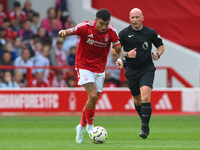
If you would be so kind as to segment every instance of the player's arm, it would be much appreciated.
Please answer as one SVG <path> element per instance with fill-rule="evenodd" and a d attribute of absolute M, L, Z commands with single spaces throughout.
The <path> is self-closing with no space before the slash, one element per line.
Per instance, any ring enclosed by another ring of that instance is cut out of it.
<path fill-rule="evenodd" d="M 114 55 L 118 58 L 116 62 L 116 63 L 118 66 L 117 70 L 122 69 L 123 68 L 123 64 L 122 60 L 123 58 L 123 54 L 122 49 L 120 44 L 115 45 L 112 47 L 115 47 L 111 50 L 111 54 L 114 48 L 114 50 L 116 55 Z"/>
<path fill-rule="evenodd" d="M 61 37 L 63 37 L 61 38 L 66 37 L 71 35 L 71 30 L 69 29 L 65 29 L 67 30 L 60 30 L 58 34 L 60 38 Z"/>
<path fill-rule="evenodd" d="M 115 55 L 117 58 L 122 60 L 123 58 L 123 52 L 121 46 L 122 45 L 118 45 L 116 46 L 112 46 L 114 47 Z"/>
<path fill-rule="evenodd" d="M 135 58 L 137 53 L 136 52 L 136 48 L 133 49 L 128 52 L 122 51 L 123 55 L 123 57 L 134 58 Z M 118 55 L 115 48 L 112 48 L 111 50 L 111 54 L 115 56 L 117 56 Z"/>
<path fill-rule="evenodd" d="M 164 52 L 164 45 L 162 45 L 158 47 L 156 51 L 156 53 L 152 53 L 152 57 L 154 60 L 158 60 L 160 57 Z"/>

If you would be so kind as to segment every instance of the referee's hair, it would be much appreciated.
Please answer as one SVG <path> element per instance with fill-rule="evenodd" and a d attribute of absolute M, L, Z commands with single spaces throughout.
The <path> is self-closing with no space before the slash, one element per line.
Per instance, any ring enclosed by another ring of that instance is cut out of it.
<path fill-rule="evenodd" d="M 98 10 L 96 14 L 96 18 L 101 19 L 104 21 L 108 21 L 110 19 L 111 15 L 110 11 L 106 9 L 102 8 L 103 9 Z"/>

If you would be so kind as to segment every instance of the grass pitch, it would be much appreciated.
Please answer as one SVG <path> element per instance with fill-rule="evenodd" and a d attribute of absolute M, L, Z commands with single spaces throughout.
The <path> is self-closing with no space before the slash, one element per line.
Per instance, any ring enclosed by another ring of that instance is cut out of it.
<path fill-rule="evenodd" d="M 73 117 L 63 116 L 61 117 L 0 117 L 0 150 L 5 150 L 10 149 L 15 150 L 27 150 L 31 149 L 36 150 L 53 150 L 51 149 L 60 150 L 137 150 L 172 150 L 176 149 L 183 150 L 187 150 L 200 149 L 200 116 L 152 116 L 150 124 L 150 134 L 146 140 L 139 138 L 140 127 L 141 125 L 140 120 L 138 116 L 125 116 L 99 117 L 95 117 L 94 124 L 96 126 L 103 126 L 107 130 L 108 134 L 108 138 L 106 142 L 102 144 L 93 144 L 90 140 L 88 135 L 84 132 L 84 144 L 75 144 L 75 126 L 80 122 L 80 117 Z"/>

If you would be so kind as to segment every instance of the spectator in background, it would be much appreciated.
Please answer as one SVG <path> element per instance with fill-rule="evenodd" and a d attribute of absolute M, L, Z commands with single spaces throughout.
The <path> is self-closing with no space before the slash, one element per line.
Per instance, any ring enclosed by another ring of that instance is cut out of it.
<path fill-rule="evenodd" d="M 63 38 L 59 38 L 61 37 L 57 38 L 55 50 L 56 58 L 56 65 L 59 66 L 66 66 L 67 62 L 66 53 L 64 49 L 62 49 L 63 42 Z"/>
<path fill-rule="evenodd" d="M 43 48 L 42 46 L 41 54 L 35 55 L 33 59 L 34 59 L 34 66 L 37 67 L 37 66 L 44 67 L 49 67 L 50 65 L 48 57 L 49 53 L 49 48 L 48 46 L 44 46 Z M 46 78 L 48 78 L 49 69 L 47 68 L 42 70 L 44 70 L 44 78 L 48 79 Z M 37 69 L 33 69 L 35 70 L 34 72 L 34 74 Z"/>
<path fill-rule="evenodd" d="M 119 86 L 120 80 L 120 76 L 121 70 L 118 70 L 114 68 L 112 69 L 106 69 L 106 72 L 107 70 L 110 74 L 110 81 L 114 83 L 118 86 Z M 117 69 L 117 66 L 115 62 L 117 61 L 117 57 L 112 55 L 109 55 L 107 61 L 106 67 L 116 67 Z"/>
<path fill-rule="evenodd" d="M 56 70 L 56 75 L 53 80 L 52 87 L 68 87 L 68 85 L 67 85 L 65 80 L 63 78 L 63 74 L 62 70 Z"/>
<path fill-rule="evenodd" d="M 34 34 L 32 30 L 31 29 L 31 20 L 25 20 L 25 22 L 23 24 L 23 28 L 20 29 L 18 33 L 18 36 L 21 37 L 22 41 L 26 44 L 29 44 L 30 40 L 30 38 L 31 40 Z"/>
<path fill-rule="evenodd" d="M 66 37 L 64 41 L 63 48 L 67 53 L 68 53 L 71 46 L 78 46 L 80 40 L 79 36 L 75 35 L 71 35 L 71 36 Z M 74 26 L 76 25 L 75 22 L 70 22 L 70 28 L 76 27 Z"/>
<path fill-rule="evenodd" d="M 28 0 L 24 3 L 24 6 L 22 10 L 26 13 L 26 15 L 27 19 L 31 19 L 34 12 L 31 8 L 32 8 L 32 3 Z"/>
<path fill-rule="evenodd" d="M 9 51 L 11 54 L 11 60 L 13 61 L 17 58 L 17 54 L 14 50 L 13 52 L 13 44 L 11 42 L 7 42 L 4 46 L 4 50 L 2 51 L 0 51 L 0 57 L 4 51 Z"/>
<path fill-rule="evenodd" d="M 14 74 L 13 79 L 17 84 L 18 86 L 22 88 L 23 87 L 25 87 L 25 84 L 22 82 L 23 78 L 23 74 L 21 70 L 17 69 L 15 71 L 14 69 Z"/>
<path fill-rule="evenodd" d="M 20 8 L 21 6 L 20 2 L 16 1 L 13 3 L 13 8 L 12 10 L 8 12 L 7 16 L 10 21 L 11 21 L 11 25 L 15 30 L 19 30 L 21 26 L 21 25 L 26 19 L 26 13 Z"/>
<path fill-rule="evenodd" d="M 49 48 L 49 53 L 48 58 L 50 62 L 50 66 L 56 66 L 56 59 L 55 50 L 52 45 L 52 38 L 48 37 L 45 41 L 45 46 L 48 46 Z"/>
<path fill-rule="evenodd" d="M 52 38 L 58 37 L 58 34 L 59 30 L 57 28 L 58 24 L 57 26 L 57 19 L 51 19 L 50 24 L 50 26 L 47 30 L 48 36 Z"/>
<path fill-rule="evenodd" d="M 110 76 L 110 72 L 109 71 L 105 71 L 105 78 L 103 86 L 106 87 L 112 88 L 117 87 L 117 84 L 112 81 Z"/>
<path fill-rule="evenodd" d="M 68 59 L 68 65 L 71 66 L 75 66 L 75 60 L 76 56 L 77 48 L 76 46 L 72 46 L 69 51 L 68 57 L 67 61 Z"/>
<path fill-rule="evenodd" d="M 17 57 L 20 56 L 21 56 L 22 50 L 23 45 L 24 46 L 22 41 L 20 37 L 16 37 L 14 40 L 13 49 L 13 51 L 17 53 Z"/>
<path fill-rule="evenodd" d="M 14 65 L 17 66 L 29 67 L 33 67 L 33 61 L 34 60 L 30 59 L 30 50 L 28 48 L 24 48 L 22 51 L 22 52 L 21 56 L 18 56 L 14 62 Z M 25 78 L 27 73 L 27 69 L 20 69 L 23 73 L 23 81 Z"/>
<path fill-rule="evenodd" d="M 34 43 L 34 46 L 32 48 L 34 52 L 35 56 L 40 55 L 42 50 L 43 46 L 42 42 L 40 40 L 36 40 Z"/>
<path fill-rule="evenodd" d="M 4 72 L 1 83 L 0 82 L 0 87 L 3 88 L 19 88 L 18 84 L 14 81 L 13 80 L 11 73 L 9 71 L 5 71 L 7 72 Z"/>
<path fill-rule="evenodd" d="M 70 18 L 68 10 L 67 0 L 57 0 L 56 3 L 56 18 L 62 21 L 62 23 L 63 27 L 68 28 L 69 28 L 69 24 Z"/>
<path fill-rule="evenodd" d="M 17 31 L 13 30 L 10 26 L 11 24 L 9 19 L 7 18 L 5 18 L 1 26 L 4 28 L 6 32 L 5 37 L 7 40 L 13 42 L 14 39 L 17 35 Z"/>
<path fill-rule="evenodd" d="M 0 26 L 1 26 L 4 20 L 7 16 L 6 15 L 3 11 L 4 7 L 2 2 L 0 2 Z"/>
<path fill-rule="evenodd" d="M 13 63 L 11 59 L 11 53 L 8 51 L 4 51 L 1 57 L 0 62 L 0 66 L 13 66 Z M 7 71 L 11 72 L 13 75 L 13 69 L 0 69 L 0 77 L 2 77 L 4 72 Z"/>
<path fill-rule="evenodd" d="M 76 78 L 72 75 L 68 77 L 67 82 L 68 87 L 76 87 Z"/>
<path fill-rule="evenodd" d="M 0 51 L 2 51 L 4 46 L 6 43 L 7 42 L 5 38 L 6 33 L 5 28 L 1 27 L 0 28 Z"/>
<path fill-rule="evenodd" d="M 42 44 L 45 44 L 45 40 L 48 38 L 48 34 L 47 33 L 46 28 L 42 27 L 39 27 L 38 30 L 38 34 L 41 39 Z"/>
<path fill-rule="evenodd" d="M 31 29 L 32 30 L 34 34 L 38 34 L 39 23 L 38 25 L 39 21 L 40 16 L 39 13 L 35 12 L 34 13 L 32 18 L 32 22 Z"/>
<path fill-rule="evenodd" d="M 30 10 L 32 11 L 29 11 L 26 15 L 27 17 L 26 18 L 32 21 L 33 15 L 34 15 L 34 11 Z"/>
<path fill-rule="evenodd" d="M 56 13 L 55 8 L 52 8 L 52 7 L 48 9 L 47 13 L 48 17 L 43 19 L 41 25 L 43 27 L 47 29 L 50 27 L 50 22 L 51 20 L 56 18 Z M 62 29 L 62 23 L 59 19 L 55 19 L 57 20 L 57 29 L 60 30 Z"/>
<path fill-rule="evenodd" d="M 33 79 L 33 80 L 29 85 L 28 83 L 27 87 L 50 87 L 49 81 L 45 78 L 44 79 L 44 74 L 43 69 L 37 69 L 37 71 L 35 75 L 35 79 Z"/>

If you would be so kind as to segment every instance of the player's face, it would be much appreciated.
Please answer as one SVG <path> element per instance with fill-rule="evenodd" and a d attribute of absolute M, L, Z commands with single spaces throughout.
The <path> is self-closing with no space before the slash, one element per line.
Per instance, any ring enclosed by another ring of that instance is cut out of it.
<path fill-rule="evenodd" d="M 130 13 L 130 17 L 129 18 L 133 28 L 137 30 L 142 28 L 142 26 L 143 16 L 141 12 L 137 11 L 133 11 L 131 12 Z"/>
<path fill-rule="evenodd" d="M 96 24 L 96 26 L 97 30 L 101 32 L 101 33 L 105 33 L 105 32 L 108 27 L 110 20 L 110 18 L 108 21 L 104 21 L 101 19 L 95 18 Z"/>

